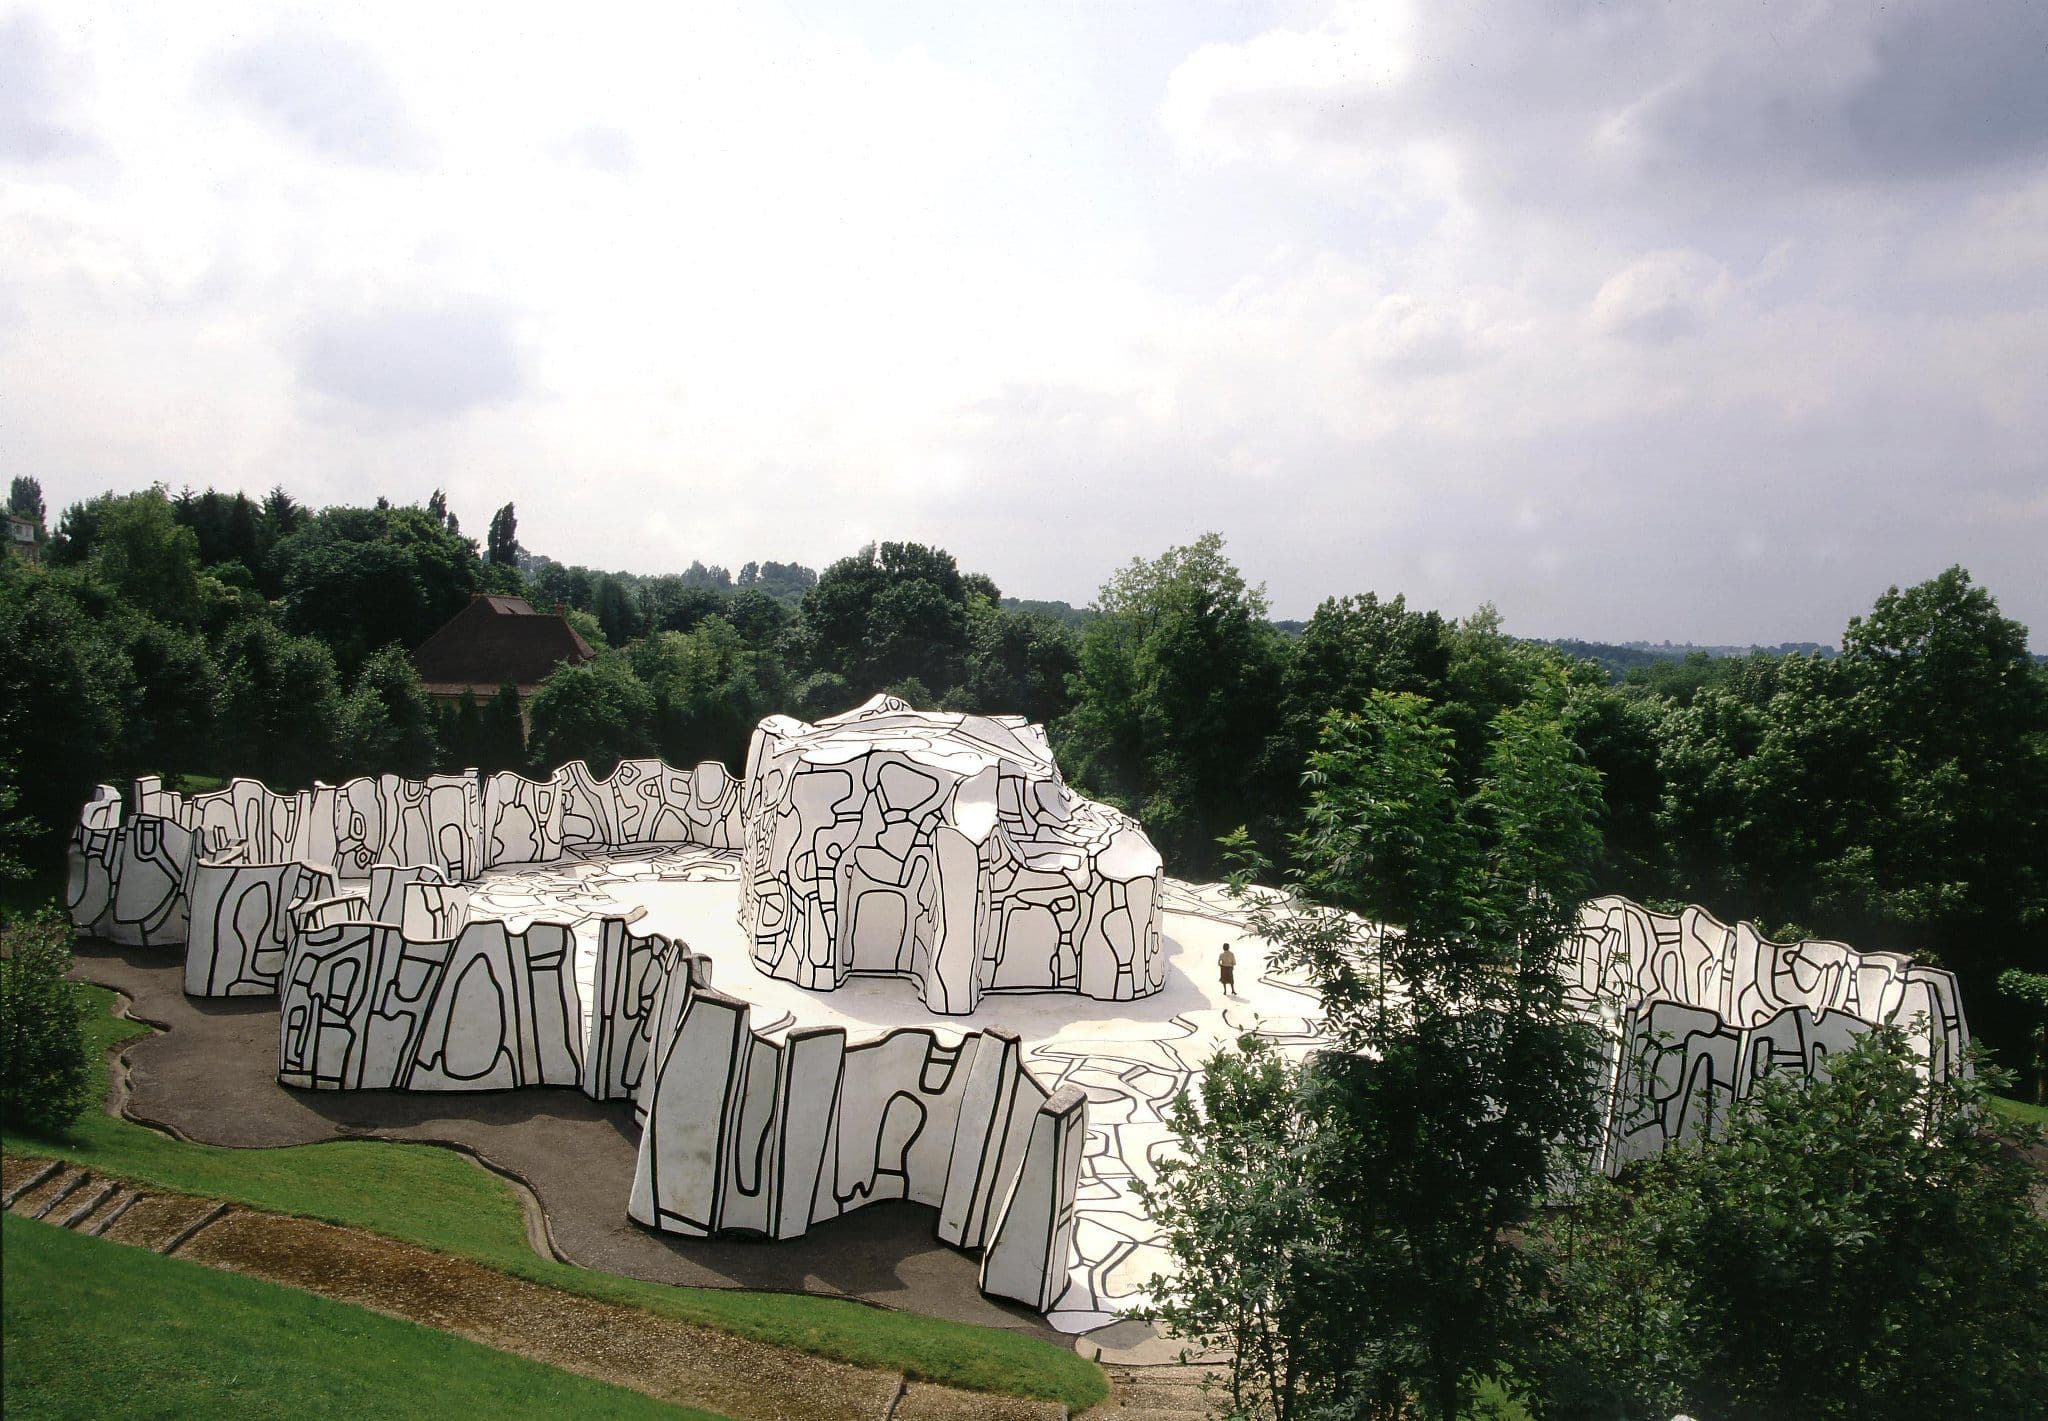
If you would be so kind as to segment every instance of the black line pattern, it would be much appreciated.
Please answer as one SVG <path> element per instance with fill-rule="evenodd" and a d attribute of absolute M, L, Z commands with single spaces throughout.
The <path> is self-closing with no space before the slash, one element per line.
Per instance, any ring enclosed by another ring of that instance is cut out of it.
<path fill-rule="evenodd" d="M 331 898 L 336 888 L 333 873 L 307 863 L 250 864 L 211 862 L 199 863 L 191 874 L 189 944 L 185 965 L 185 992 L 197 996 L 257 996 L 274 994 L 293 938 L 292 910 L 307 902 Z"/>
<path fill-rule="evenodd" d="M 1015 1034 L 991 1028 L 949 1043 L 929 1028 L 900 1028 L 872 1041 L 849 1045 L 843 1027 L 793 1031 L 780 1041 L 752 1029 L 750 1004 L 704 985 L 682 970 L 692 957 L 670 949 L 665 985 L 655 990 L 652 1077 L 641 1082 L 644 1123 L 629 1214 L 640 1223 L 695 1236 L 734 1231 L 784 1239 L 877 1199 L 909 1199 L 938 1209 L 937 1235 L 961 1248 L 1003 1248 L 984 1289 L 1046 1308 L 1065 1289 L 1087 1112 L 1086 1095 L 1071 1086 L 1052 1101 L 1024 1067 Z"/>
<path fill-rule="evenodd" d="M 490 1090 L 535 1085 L 582 1085 L 583 1073 L 582 1011 L 573 970 L 573 939 L 566 924 L 537 923 L 521 934 L 494 920 L 466 924 L 450 937 L 414 938 L 399 924 L 370 920 L 366 900 L 349 895 L 304 905 L 280 986 L 279 1081 L 310 1089 Z M 442 885 L 412 883 L 406 895 L 435 895 Z"/>
<path fill-rule="evenodd" d="M 1771 942 L 1746 921 L 1730 927 L 1696 906 L 1677 914 L 1656 913 L 1624 898 L 1596 898 L 1583 909 L 1571 996 L 1582 1012 L 1609 1029 L 1603 1076 L 1604 1138 L 1597 1163 L 1609 1172 L 1697 1132 L 1709 1132 L 1764 1074 L 1779 1069 L 1813 1075 L 1827 1058 L 1878 1023 L 1897 1024 L 1940 1076 L 1959 1069 L 1968 1034 L 1954 975 L 1889 952 L 1861 952 L 1833 941 Z"/>
<path fill-rule="evenodd" d="M 1041 728 L 1021 719 L 921 712 L 892 697 L 877 696 L 854 711 L 810 725 L 780 715 L 761 722 L 750 747 L 745 796 L 741 923 L 752 939 L 755 960 L 768 974 L 813 989 L 833 989 L 858 972 L 906 976 L 934 1013 L 967 1014 L 989 990 L 1071 991 L 1107 1000 L 1128 1000 L 1160 990 L 1165 965 L 1159 942 L 1160 858 L 1134 819 L 1071 793 L 1061 779 Z"/>

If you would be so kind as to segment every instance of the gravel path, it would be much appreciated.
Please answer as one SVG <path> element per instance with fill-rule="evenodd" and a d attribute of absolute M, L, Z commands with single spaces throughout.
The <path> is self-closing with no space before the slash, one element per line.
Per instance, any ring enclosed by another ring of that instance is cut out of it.
<path fill-rule="evenodd" d="M 182 1137 L 216 1145 L 259 1147 L 367 1137 L 442 1143 L 465 1150 L 530 1189 L 543 1215 L 546 1250 L 568 1262 L 656 1282 L 698 1286 L 755 1288 L 843 1296 L 932 1316 L 1021 1331 L 1065 1346 L 1071 1343 L 1033 1313 L 980 1294 L 975 1260 L 937 1241 L 933 1210 L 908 1203 L 879 1203 L 814 1228 L 802 1238 L 771 1243 L 732 1239 L 693 1240 L 641 1228 L 626 1217 L 637 1139 L 626 1103 L 598 1103 L 567 1087 L 484 1093 L 298 1092 L 275 1082 L 277 1014 L 274 999 L 199 999 L 185 996 L 177 953 L 80 941 L 73 976 L 119 990 L 131 999 L 131 1015 L 166 1029 L 125 1048 L 129 1066 L 121 1114 Z"/>

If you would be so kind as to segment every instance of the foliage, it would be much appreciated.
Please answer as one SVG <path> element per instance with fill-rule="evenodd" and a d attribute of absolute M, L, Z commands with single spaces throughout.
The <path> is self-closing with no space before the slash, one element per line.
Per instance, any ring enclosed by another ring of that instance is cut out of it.
<path fill-rule="evenodd" d="M 200 600 L 198 540 L 191 530 L 178 523 L 171 505 L 160 487 L 129 496 L 105 498 L 98 512 L 89 563 L 93 577 L 125 605 L 148 609 L 152 616 L 180 625 L 190 625 L 198 620 Z"/>
<path fill-rule="evenodd" d="M 2029 1067 L 2032 1073 L 2034 1102 L 2037 1106 L 2048 1105 L 2048 974 L 2023 971 L 2017 968 L 2008 968 L 1998 977 L 1998 988 L 2005 997 L 2014 1001 L 2031 1020 L 2029 1033 L 2032 1049 Z"/>
<path fill-rule="evenodd" d="M 71 927 L 56 911 L 46 911 L 37 915 L 0 920 L 0 1052 L 0 1125 L 48 1137 L 61 1136 L 92 1100 L 91 1067 L 78 992 L 65 976 L 71 964 Z"/>
<path fill-rule="evenodd" d="M 1345 1228 L 1322 1186 L 1356 1149 L 1342 1141 L 1342 1115 L 1318 1109 L 1327 1099 L 1312 1089 L 1309 1073 L 1285 1060 L 1263 1038 L 1250 1034 L 1204 1063 L 1195 1096 L 1181 1095 L 1168 1110 L 1167 1125 L 1178 1139 L 1200 1147 L 1160 1159 L 1156 1183 L 1137 1188 L 1173 1259 L 1173 1277 L 1152 1282 L 1159 1316 L 1173 1332 L 1233 1357 L 1226 1379 L 1231 1416 L 1288 1421 L 1333 1398 L 1345 1363 L 1330 1310 L 1329 1280 L 1345 1271 Z"/>
<path fill-rule="evenodd" d="M 685 765 L 717 759 L 734 768 L 743 766 L 752 731 L 777 700 L 773 672 L 732 625 L 719 616 L 706 617 L 690 633 L 658 632 L 637 643 L 630 654 L 631 667 L 653 696 L 652 729 L 656 752 L 672 764 Z"/>
<path fill-rule="evenodd" d="M 1216 840 L 1235 825 L 1263 822 L 1275 791 L 1264 753 L 1279 719 L 1278 693 L 1284 643 L 1266 621 L 1264 591 L 1249 587 L 1224 554 L 1222 538 L 1212 533 L 1149 562 L 1136 559 L 1104 585 L 1082 641 L 1071 712 L 1055 726 L 1056 743 L 1077 784 L 1136 813 L 1171 864 L 1184 874 L 1199 874 L 1216 863 Z"/>
<path fill-rule="evenodd" d="M 107 635 L 104 619 L 84 603 L 92 591 L 90 582 L 72 570 L 43 572 L 0 558 L 0 759 L 6 762 L 21 814 L 31 828 L 30 856 L 52 861 L 92 786 L 127 763 L 125 706 L 135 697 L 134 667 Z"/>
<path fill-rule="evenodd" d="M 221 643 L 222 701 L 218 754 L 223 768 L 259 779 L 279 789 L 304 787 L 320 776 L 332 774 L 342 733 L 345 710 L 334 658 L 325 644 L 311 637 L 292 636 L 269 620 L 251 618 L 231 629 Z"/>
<path fill-rule="evenodd" d="M 608 776 L 620 760 L 648 755 L 654 748 L 647 728 L 654 717 L 655 699 L 623 654 L 608 651 L 586 665 L 559 669 L 531 699 L 530 755 L 535 768 L 545 772 L 571 760 L 583 759 L 597 776 Z"/>
<path fill-rule="evenodd" d="M 372 654 L 361 666 L 354 687 L 340 708 L 338 731 L 340 773 L 351 775 L 395 773 L 419 779 L 435 770 L 441 754 L 434 707 L 406 651 L 394 645 Z"/>
<path fill-rule="evenodd" d="M 1729 1421 L 1786 1417 L 1840 1418 L 1999 1417 L 2045 1414 L 2048 1394 L 2048 1224 L 2030 1202 L 2039 1180 L 2014 1144 L 2027 1136 L 1985 1109 L 1992 1081 L 1982 1072 L 1930 1084 L 1901 1031 L 1869 1032 L 1816 1079 L 1775 1074 L 1735 1107 L 1720 1138 L 1667 1149 L 1618 1182 L 1594 1181 L 1536 1232 L 1532 1253 L 1548 1266 L 1547 1316 L 1531 1367 L 1552 1416 L 1667 1418 L 1678 1408 Z"/>
<path fill-rule="evenodd" d="M 481 573 L 475 545 L 422 508 L 390 507 L 379 509 L 329 508 L 277 543 L 273 556 L 283 594 L 285 625 L 293 632 L 319 638 L 345 672 L 353 672 L 373 650 L 394 643 L 413 649 L 459 611 L 480 585 Z"/>
<path fill-rule="evenodd" d="M 508 502 L 494 513 L 487 533 L 487 561 L 495 565 L 516 567 L 518 559 L 517 523 L 515 506 Z"/>
<path fill-rule="evenodd" d="M 285 1286 L 152 1253 L 9 1215 L 4 1220 L 7 1271 L 5 1409 L 16 1421 L 184 1415 L 261 1420 L 287 1414 L 362 1414 L 427 1421 L 462 1415 L 543 1419 L 566 1415 L 711 1421 L 709 1413 L 685 1409 L 411 1322 Z"/>
<path fill-rule="evenodd" d="M 8 503 L 8 513 L 32 521 L 39 539 L 44 535 L 46 520 L 46 507 L 40 482 L 32 476 L 16 475 L 11 480 Z"/>
<path fill-rule="evenodd" d="M 963 678 L 970 644 L 969 588 L 951 554 L 919 544 L 885 542 L 832 564 L 804 596 L 802 610 L 810 660 L 845 677 L 856 700 L 894 684 L 914 677 L 935 696 L 942 696 Z"/>
<path fill-rule="evenodd" d="M 1157 1205 L 1175 1255 L 1194 1264 L 1192 1285 L 1160 1282 L 1177 1327 L 1198 1336 L 1258 1335 L 1238 1358 L 1233 1386 L 1275 1417 L 1326 1410 L 1367 1417 L 1401 1417 L 1416 1397 L 1428 1416 L 1460 1416 L 1475 1380 L 1496 1373 L 1518 1335 L 1516 1235 L 1557 1176 L 1559 1147 L 1588 1137 L 1593 1041 L 1564 1005 L 1560 967 L 1598 850 L 1598 782 L 1559 723 L 1556 692 L 1497 714 L 1476 789 L 1460 790 L 1455 739 L 1418 695 L 1373 691 L 1356 714 L 1331 713 L 1306 771 L 1310 798 L 1287 897 L 1251 887 L 1270 867 L 1240 833 L 1233 889 L 1249 906 L 1249 930 L 1274 944 L 1268 965 L 1305 971 L 1320 992 L 1331 1042 L 1293 1081 L 1253 1052 L 1204 1076 L 1223 1106 L 1177 1115 L 1191 1164 L 1164 1173 Z M 1248 1245 L 1267 1257 L 1251 1311 L 1212 1281 L 1227 1275 Z"/>

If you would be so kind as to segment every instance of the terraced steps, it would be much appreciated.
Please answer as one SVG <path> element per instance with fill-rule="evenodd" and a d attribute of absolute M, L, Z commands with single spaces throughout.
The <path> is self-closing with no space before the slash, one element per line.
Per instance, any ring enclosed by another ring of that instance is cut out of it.
<path fill-rule="evenodd" d="M 1228 1393 L 1221 1388 L 1224 1373 L 1220 1367 L 1195 1365 L 1136 1366 L 1111 1364 L 1104 1366 L 1112 1387 L 1110 1398 L 1081 1414 L 1081 1421 L 1200 1421 L 1225 1405 Z M 1203 1385 L 1205 1378 L 1214 1384 L 1206 1391 Z"/>

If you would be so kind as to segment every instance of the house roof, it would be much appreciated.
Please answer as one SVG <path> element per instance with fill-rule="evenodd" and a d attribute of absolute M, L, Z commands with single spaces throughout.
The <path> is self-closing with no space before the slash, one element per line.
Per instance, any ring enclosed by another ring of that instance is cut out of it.
<path fill-rule="evenodd" d="M 562 664 L 579 665 L 594 659 L 595 652 L 562 615 L 537 613 L 523 598 L 477 593 L 468 605 L 412 653 L 412 661 L 426 689 L 432 694 L 458 695 L 466 691 L 487 697 L 508 681 L 528 695 Z"/>

